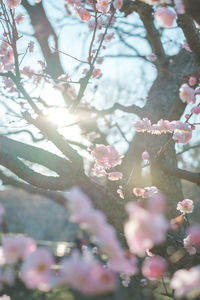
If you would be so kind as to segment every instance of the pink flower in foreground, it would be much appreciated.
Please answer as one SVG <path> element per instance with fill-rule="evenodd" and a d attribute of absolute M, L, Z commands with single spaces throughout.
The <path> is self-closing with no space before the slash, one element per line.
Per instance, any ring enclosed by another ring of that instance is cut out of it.
<path fill-rule="evenodd" d="M 126 205 L 127 212 L 129 215 L 129 219 L 125 226 L 125 234 L 127 241 L 130 248 L 131 252 L 139 256 L 145 256 L 147 249 L 150 249 L 156 244 L 162 243 L 165 239 L 166 232 L 168 228 L 168 223 L 164 216 L 161 214 L 152 213 L 145 209 L 141 207 L 136 203 L 131 202 Z"/>
<path fill-rule="evenodd" d="M 160 193 L 157 193 L 153 195 L 148 199 L 147 205 L 148 211 L 150 211 L 152 214 L 157 213 L 155 214 L 161 213 L 161 214 L 165 212 L 166 210 L 166 203 L 164 195 Z"/>
<path fill-rule="evenodd" d="M 143 160 L 149 160 L 150 158 L 150 156 L 148 152 L 146 151 L 144 151 L 141 156 Z"/>
<path fill-rule="evenodd" d="M 142 273 L 145 277 L 150 279 L 152 278 L 157 279 L 163 276 L 166 270 L 166 260 L 159 256 L 152 256 L 154 257 L 149 257 L 144 260 L 142 267 Z"/>
<path fill-rule="evenodd" d="M 196 101 L 195 94 L 195 90 L 192 88 L 186 83 L 182 84 L 179 90 L 179 94 L 180 98 L 184 104 L 186 101 L 188 104 L 192 103 L 193 105 Z"/>
<path fill-rule="evenodd" d="M 175 296 L 178 298 L 186 297 L 190 297 L 190 299 L 192 295 L 198 296 L 200 293 L 200 265 L 193 267 L 189 270 L 186 270 L 182 269 L 175 272 L 171 280 L 170 287 L 175 290 Z"/>
<path fill-rule="evenodd" d="M 18 262 L 18 260 L 26 258 L 26 257 L 36 249 L 36 245 L 35 241 L 31 238 L 21 235 L 20 236 L 16 236 L 4 235 L 2 239 L 3 254 L 5 258 L 7 264 L 14 264 Z"/>
<path fill-rule="evenodd" d="M 183 201 L 178 202 L 177 206 L 177 210 L 178 210 L 183 213 L 192 213 L 194 208 L 194 205 L 192 200 L 188 199 L 184 199 Z"/>
<path fill-rule="evenodd" d="M 90 256 L 83 257 L 78 251 L 73 251 L 69 258 L 63 259 L 60 279 L 60 283 L 67 284 L 72 288 L 73 288 L 88 296 L 96 296 L 108 293 L 114 290 L 116 286 L 116 277 L 112 271 L 104 267 Z"/>
<path fill-rule="evenodd" d="M 123 175 L 121 172 L 110 172 L 112 173 L 108 173 L 108 179 L 112 181 L 116 181 L 122 179 Z"/>
<path fill-rule="evenodd" d="M 49 290 L 49 284 L 51 277 L 51 268 L 54 263 L 54 259 L 52 254 L 51 253 L 51 252 L 44 248 L 40 248 L 35 251 L 28 256 L 23 262 L 22 266 L 21 267 L 21 277 L 27 288 L 32 289 L 36 289 L 36 288 L 42 291 L 46 291 Z"/>
<path fill-rule="evenodd" d="M 20 5 L 21 1 L 22 0 L 7 0 L 6 3 L 9 9 L 13 9 Z"/>
<path fill-rule="evenodd" d="M 123 4 L 123 0 L 114 0 L 113 5 L 115 9 L 121 9 L 121 8 Z"/>
<path fill-rule="evenodd" d="M 155 13 L 154 16 L 156 20 L 161 26 L 165 28 L 169 28 L 173 26 L 174 21 L 176 17 L 176 15 L 173 11 L 166 7 L 161 7 L 163 8 L 158 8 Z"/>
<path fill-rule="evenodd" d="M 90 200 L 79 188 L 75 187 L 68 191 L 71 193 L 66 193 L 66 196 L 69 201 L 69 205 L 72 215 L 71 220 L 77 223 L 80 227 L 91 235 L 98 245 L 103 253 L 107 255 L 109 259 L 110 268 L 118 272 L 128 273 L 135 274 L 137 267 L 133 265 L 133 261 L 126 259 L 124 250 L 119 243 L 115 229 L 109 224 L 108 224 L 105 216 L 102 212 L 97 210 L 92 207 Z"/>

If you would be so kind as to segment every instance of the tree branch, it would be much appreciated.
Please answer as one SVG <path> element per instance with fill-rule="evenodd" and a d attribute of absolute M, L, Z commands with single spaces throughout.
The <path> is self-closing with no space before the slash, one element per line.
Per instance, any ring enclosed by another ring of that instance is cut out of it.
<path fill-rule="evenodd" d="M 74 162 L 74 167 L 75 165 L 83 168 L 83 164 L 81 156 L 77 153 L 77 151 L 72 148 L 61 134 L 58 132 L 57 127 L 45 118 L 45 116 L 38 116 L 35 120 L 27 111 L 24 115 L 25 119 L 31 124 L 32 124 L 40 130 L 50 141 L 54 143 L 54 144 L 67 158 L 73 162 Z"/>
<path fill-rule="evenodd" d="M 17 180 L 12 177 L 5 175 L 0 169 L 0 180 L 2 180 L 3 185 L 7 186 L 8 185 L 12 186 L 25 190 L 30 193 L 33 194 L 39 194 L 44 196 L 55 201 L 60 205 L 66 208 L 66 200 L 65 198 L 61 193 L 38 188 L 29 184 Z"/>
<path fill-rule="evenodd" d="M 39 164 L 55 172 L 60 175 L 67 175 L 71 174 L 71 171 L 72 167 L 71 163 L 64 158 L 50 152 L 46 150 L 41 149 L 41 148 L 30 145 L 17 141 L 8 138 L 4 136 L 0 136 L 0 148 L 4 147 L 3 148 L 8 150 L 13 149 L 16 156 L 22 158 L 31 162 Z"/>
<path fill-rule="evenodd" d="M 163 171 L 169 174 L 177 177 L 188 181 L 190 182 L 197 183 L 195 184 L 200 185 L 200 173 L 198 173 L 192 172 L 177 168 L 170 168 L 162 165 L 160 166 Z"/>
<path fill-rule="evenodd" d="M 178 24 L 181 29 L 182 27 L 182 29 L 187 41 L 190 48 L 193 52 L 197 61 L 199 65 L 200 63 L 200 36 L 198 30 L 195 25 L 193 21 L 188 15 L 182 14 L 178 16 Z"/>
<path fill-rule="evenodd" d="M 0 164 L 8 169 L 18 176 L 20 178 L 31 184 L 40 188 L 52 190 L 64 190 L 70 188 L 74 183 L 76 179 L 75 180 L 76 175 L 73 179 L 72 173 L 67 179 L 66 177 L 62 177 L 46 176 L 34 171 L 27 166 L 20 160 L 6 149 L 2 147 L 1 146 Z"/>

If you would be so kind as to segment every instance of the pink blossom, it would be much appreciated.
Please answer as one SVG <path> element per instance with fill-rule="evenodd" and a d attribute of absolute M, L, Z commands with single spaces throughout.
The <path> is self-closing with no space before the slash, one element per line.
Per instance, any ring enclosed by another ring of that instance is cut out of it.
<path fill-rule="evenodd" d="M 52 254 L 51 253 L 51 252 L 44 248 L 39 248 L 32 253 L 27 257 L 25 258 L 21 267 L 21 277 L 25 284 L 27 288 L 31 289 L 35 289 L 36 288 L 42 291 L 46 291 L 49 290 L 49 283 L 51 276 L 51 268 L 54 263 L 54 259 Z"/>
<path fill-rule="evenodd" d="M 187 102 L 188 104 L 190 103 L 194 104 L 196 101 L 195 94 L 195 90 L 193 88 L 189 87 L 190 86 L 186 83 L 182 84 L 179 90 L 179 95 L 183 103 Z"/>
<path fill-rule="evenodd" d="M 173 26 L 174 21 L 176 17 L 176 15 L 173 11 L 166 7 L 162 7 L 157 9 L 154 15 L 155 18 L 161 26 L 165 28 L 169 28 Z"/>
<path fill-rule="evenodd" d="M 101 70 L 99 69 L 94 69 L 92 75 L 93 78 L 99 78 L 101 75 Z"/>
<path fill-rule="evenodd" d="M 87 296 L 96 296 L 108 293 L 114 290 L 116 286 L 116 277 L 112 271 L 104 267 L 96 261 L 90 256 L 82 257 L 78 251 L 73 251 L 69 258 L 63 259 L 60 279 L 60 283 L 67 284 L 71 287 L 79 291 Z"/>
<path fill-rule="evenodd" d="M 177 210 L 178 210 L 183 213 L 192 213 L 194 208 L 194 205 L 192 200 L 188 199 L 184 199 L 183 201 L 178 202 L 177 206 Z"/>
<path fill-rule="evenodd" d="M 192 86 L 196 85 L 197 83 L 197 78 L 193 76 L 190 76 L 189 81 L 189 85 Z"/>
<path fill-rule="evenodd" d="M 199 106 L 195 106 L 197 107 L 193 107 L 191 110 L 191 113 L 198 114 L 200 114 L 200 107 Z"/>
<path fill-rule="evenodd" d="M 78 14 L 82 21 L 87 22 L 90 20 L 91 16 L 91 14 L 83 7 L 78 7 L 76 10 Z"/>
<path fill-rule="evenodd" d="M 23 22 L 25 17 L 23 17 L 25 16 L 21 13 L 17 15 L 15 19 L 16 23 L 19 24 Z"/>
<path fill-rule="evenodd" d="M 91 201 L 87 195 L 83 193 L 81 189 L 77 186 L 75 186 L 70 189 L 71 190 L 66 191 L 64 195 L 68 200 L 68 207 L 70 211 L 71 215 L 71 219 L 75 222 L 81 215 L 86 213 L 92 209 L 92 205 Z"/>
<path fill-rule="evenodd" d="M 154 194 L 158 193 L 158 189 L 156 187 L 152 186 L 151 187 L 139 188 L 135 188 L 133 189 L 133 193 L 137 196 L 144 198 L 148 198 L 153 196 Z"/>
<path fill-rule="evenodd" d="M 133 123 L 133 125 L 136 130 L 136 131 L 141 132 L 150 131 L 151 129 L 151 124 L 150 120 L 146 119 L 148 118 L 144 118 L 141 120 L 139 120 Z"/>
<path fill-rule="evenodd" d="M 3 254 L 5 258 L 7 264 L 14 264 L 18 262 L 18 260 L 26 258 L 26 257 L 36 249 L 36 244 L 34 240 L 28 237 L 21 235 L 18 236 L 4 235 L 2 239 Z"/>
<path fill-rule="evenodd" d="M 109 11 L 109 7 L 110 1 L 108 0 L 98 0 L 96 6 L 97 10 L 103 13 L 107 13 Z"/>
<path fill-rule="evenodd" d="M 184 247 L 190 255 L 195 255 L 196 253 L 197 252 L 195 247 L 193 246 L 192 245 L 191 238 L 190 240 L 190 235 L 189 235 L 184 239 L 183 240 Z"/>
<path fill-rule="evenodd" d="M 190 226 L 186 232 L 189 236 L 190 234 L 190 241 L 191 245 L 193 245 L 199 247 L 200 247 L 200 225 L 193 225 L 191 226 Z"/>
<path fill-rule="evenodd" d="M 151 62 L 155 62 L 157 60 L 157 56 L 153 53 L 151 53 L 148 57 L 148 58 Z"/>
<path fill-rule="evenodd" d="M 159 256 L 152 256 L 154 257 L 149 257 L 144 260 L 142 267 L 142 273 L 145 277 L 150 279 L 153 278 L 159 279 L 159 278 L 163 276 L 166 270 L 166 260 Z"/>
<path fill-rule="evenodd" d="M 184 143 L 184 144 L 188 142 L 192 137 L 192 131 L 188 131 L 186 132 L 182 131 L 182 132 L 178 130 L 175 130 L 172 138 L 177 142 L 180 143 Z"/>
<path fill-rule="evenodd" d="M 112 181 L 116 181 L 122 179 L 123 175 L 121 172 L 110 172 L 112 173 L 108 173 L 108 179 Z"/>
<path fill-rule="evenodd" d="M 24 66 L 22 71 L 21 72 L 22 74 L 26 76 L 30 79 L 34 76 L 35 73 L 34 70 L 33 70 L 28 66 Z"/>
<path fill-rule="evenodd" d="M 161 213 L 161 214 L 165 212 L 166 210 L 166 203 L 164 195 L 160 193 L 156 193 L 154 194 L 148 199 L 147 206 L 148 209 L 152 214 L 157 213 L 155 214 Z"/>
<path fill-rule="evenodd" d="M 21 0 L 7 0 L 6 3 L 9 9 L 13 9 L 19 6 L 21 2 Z"/>
<path fill-rule="evenodd" d="M 121 9 L 121 8 L 123 4 L 123 0 L 114 0 L 113 5 L 115 9 Z"/>
<path fill-rule="evenodd" d="M 175 290 L 175 296 L 178 298 L 187 297 L 191 298 L 192 295 L 198 296 L 200 293 L 200 284 L 199 286 L 200 278 L 200 264 L 196 266 L 191 268 L 192 269 L 186 270 L 182 269 L 175 272 L 171 280 L 170 284 L 171 288 Z"/>
<path fill-rule="evenodd" d="M 146 151 L 144 151 L 141 156 L 143 160 L 149 160 L 150 158 L 150 156 L 148 152 Z"/>
<path fill-rule="evenodd" d="M 127 260 L 125 256 L 125 252 L 118 241 L 115 229 L 109 224 L 108 224 L 105 216 L 102 212 L 97 210 L 93 208 L 90 201 L 86 195 L 84 195 L 82 191 L 76 187 L 74 187 L 69 194 L 65 194 L 70 202 L 70 210 L 72 214 L 71 220 L 75 222 L 84 230 L 90 234 L 99 246 L 102 252 L 108 256 L 109 260 L 110 267 L 114 270 L 120 272 L 127 273 L 136 273 L 136 268 L 135 264 L 131 261 Z"/>
<path fill-rule="evenodd" d="M 153 214 L 147 210 L 141 207 L 137 204 L 133 202 L 126 204 L 126 210 L 129 215 L 129 219 L 125 226 L 125 235 L 129 246 L 132 253 L 136 254 L 139 256 L 144 256 L 147 249 L 151 249 L 155 244 L 159 244 L 165 240 L 165 235 L 168 228 L 168 223 L 165 218 L 162 214 Z"/>
<path fill-rule="evenodd" d="M 94 158 L 97 165 L 104 168 L 105 169 L 109 169 L 121 164 L 121 160 L 123 157 L 123 155 L 116 150 L 113 146 L 107 146 L 100 144 L 96 144 L 94 148 L 90 150 Z"/>

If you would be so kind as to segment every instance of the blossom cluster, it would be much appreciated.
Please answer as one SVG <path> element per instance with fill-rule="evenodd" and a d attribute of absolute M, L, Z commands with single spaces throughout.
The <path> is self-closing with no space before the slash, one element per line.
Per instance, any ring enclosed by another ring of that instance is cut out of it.
<path fill-rule="evenodd" d="M 161 119 L 155 124 L 151 124 L 151 122 L 148 118 L 144 118 L 141 120 L 136 121 L 133 125 L 137 132 L 147 132 L 152 134 L 159 135 L 163 133 L 173 133 L 173 138 L 176 142 L 181 143 L 186 143 L 191 139 L 192 135 L 192 131 L 193 129 L 191 125 L 185 122 L 177 121 L 170 121 Z"/>
<path fill-rule="evenodd" d="M 121 164 L 122 160 L 124 156 L 120 153 L 112 146 L 108 145 L 106 146 L 102 144 L 97 144 L 94 146 L 90 146 L 89 149 L 93 157 L 95 162 L 93 172 L 95 176 L 99 177 L 108 175 L 108 179 L 113 181 L 117 180 L 122 179 L 123 175 L 121 172 L 113 171 L 113 168 Z"/>

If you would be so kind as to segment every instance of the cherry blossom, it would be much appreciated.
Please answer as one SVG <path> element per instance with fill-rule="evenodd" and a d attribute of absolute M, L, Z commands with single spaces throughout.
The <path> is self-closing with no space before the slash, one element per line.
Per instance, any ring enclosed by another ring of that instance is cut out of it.
<path fill-rule="evenodd" d="M 121 8 L 123 4 L 123 0 L 114 0 L 113 5 L 115 9 L 121 9 Z"/>
<path fill-rule="evenodd" d="M 200 265 L 196 266 L 191 268 L 192 269 L 186 270 L 182 269 L 175 272 L 171 280 L 171 288 L 175 290 L 175 296 L 178 298 L 186 297 L 190 297 L 193 295 L 198 296 L 200 293 L 200 284 L 199 286 L 200 278 Z"/>
<path fill-rule="evenodd" d="M 9 9 L 13 9 L 19 6 L 21 2 L 21 0 L 7 0 L 6 3 Z"/>
<path fill-rule="evenodd" d="M 5 295 L 4 295 L 0 297 L 0 300 L 11 300 L 11 298 L 9 296 Z"/>
<path fill-rule="evenodd" d="M 51 268 L 54 263 L 53 254 L 52 256 L 51 252 L 44 248 L 39 248 L 26 257 L 23 262 L 21 268 L 21 277 L 25 284 L 27 288 L 31 289 L 35 289 L 36 288 L 42 291 L 46 291 L 49 290 L 50 286 L 51 272 Z"/>
<path fill-rule="evenodd" d="M 183 103 L 185 103 L 185 102 L 194 104 L 196 101 L 195 94 L 195 90 L 192 88 L 186 83 L 185 83 L 183 84 L 182 84 L 179 90 L 179 95 Z"/>
<path fill-rule="evenodd" d="M 67 284 L 71 287 L 75 289 L 88 296 L 96 296 L 108 293 L 114 290 L 116 286 L 116 277 L 112 271 L 104 267 L 96 261 L 95 261 L 93 257 L 89 256 L 84 257 L 77 251 L 73 251 L 69 258 L 64 259 L 61 264 L 62 268 L 61 270 L 60 283 Z"/>
<path fill-rule="evenodd" d="M 176 17 L 176 14 L 171 10 L 165 7 L 161 7 L 163 8 L 158 8 L 155 13 L 154 16 L 155 18 L 161 26 L 165 28 L 169 28 L 173 26 L 174 21 Z"/>
<path fill-rule="evenodd" d="M 166 265 L 167 267 L 166 260 L 159 256 L 152 256 L 154 257 L 149 257 L 144 260 L 142 267 L 142 274 L 147 278 L 152 279 L 150 278 L 157 279 L 158 279 L 163 276 L 166 270 Z"/>
<path fill-rule="evenodd" d="M 143 208 L 136 203 L 131 202 L 126 205 L 126 209 L 129 216 L 129 220 L 125 225 L 125 235 L 129 246 L 132 253 L 136 254 L 139 256 L 144 256 L 147 249 L 151 249 L 155 244 L 159 244 L 165 240 L 165 235 L 168 228 L 168 222 L 162 214 L 153 213 L 153 214 L 146 209 Z"/>
<path fill-rule="evenodd" d="M 109 11 L 109 7 L 110 1 L 106 0 L 98 0 L 96 6 L 97 10 L 103 13 L 107 13 Z"/>
<path fill-rule="evenodd" d="M 191 86 L 195 86 L 197 83 L 197 78 L 193 76 L 190 76 L 189 81 L 189 85 Z"/>
<path fill-rule="evenodd" d="M 195 106 L 197 107 L 193 107 L 191 110 L 191 113 L 198 114 L 200 114 L 200 106 Z"/>
<path fill-rule="evenodd" d="M 137 270 L 136 264 L 133 261 L 126 259 L 125 252 L 118 241 L 115 229 L 109 224 L 108 224 L 105 216 L 102 212 L 97 210 L 92 207 L 90 199 L 78 188 L 74 187 L 65 194 L 67 198 L 70 202 L 69 205 L 71 213 L 71 220 L 79 225 L 82 229 L 86 231 L 92 236 L 94 240 L 99 246 L 102 252 L 108 256 L 109 260 L 109 264 L 112 269 L 118 272 L 125 273 L 134 274 Z"/>
<path fill-rule="evenodd" d="M 194 208 L 194 205 L 192 200 L 188 199 L 184 199 L 183 201 L 178 202 L 177 206 L 177 210 L 178 210 L 183 213 L 192 213 Z"/>
<path fill-rule="evenodd" d="M 134 192 L 135 196 L 144 198 L 148 198 L 153 196 L 154 194 L 158 193 L 158 189 L 156 187 L 152 186 L 153 187 L 138 188 L 138 187 L 133 189 L 133 194 Z"/>
<path fill-rule="evenodd" d="M 83 7 L 78 7 L 76 10 L 78 14 L 82 21 L 88 22 L 90 20 L 91 16 L 89 12 L 90 11 L 88 11 Z"/>
<path fill-rule="evenodd" d="M 122 179 L 123 175 L 121 172 L 110 172 L 112 173 L 108 173 L 108 179 L 112 181 L 116 181 Z"/>
<path fill-rule="evenodd" d="M 3 254 L 5 257 L 6 263 L 10 264 L 14 264 L 18 262 L 18 260 L 26 258 L 26 257 L 36 249 L 36 245 L 35 241 L 31 238 L 21 235 L 18 236 L 4 235 L 2 239 Z"/>
<path fill-rule="evenodd" d="M 143 160 L 149 160 L 150 158 L 150 156 L 148 152 L 146 151 L 144 151 L 141 156 Z"/>

